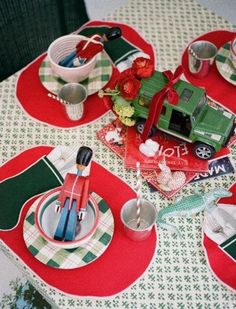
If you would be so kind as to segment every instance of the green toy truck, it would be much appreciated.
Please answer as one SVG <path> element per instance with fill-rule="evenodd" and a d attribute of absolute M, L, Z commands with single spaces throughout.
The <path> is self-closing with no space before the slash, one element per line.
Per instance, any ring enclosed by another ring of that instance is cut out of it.
<path fill-rule="evenodd" d="M 156 126 L 151 129 L 152 136 L 156 128 L 188 142 L 194 143 L 194 152 L 197 157 L 207 160 L 212 158 L 213 155 L 226 145 L 234 132 L 235 123 L 235 116 L 231 113 L 223 109 L 214 107 L 209 105 L 204 89 L 192 85 L 180 79 L 174 86 L 179 96 L 179 101 L 177 105 L 171 105 L 165 99 L 162 109 L 160 118 Z M 148 111 L 151 100 L 154 94 L 164 88 L 168 81 L 166 77 L 160 72 L 155 72 L 153 76 L 147 79 L 142 79 L 142 86 L 138 96 L 131 104 L 134 106 L 135 112 L 133 116 L 136 120 L 136 128 L 139 133 L 143 132 L 145 121 L 148 116 Z"/>

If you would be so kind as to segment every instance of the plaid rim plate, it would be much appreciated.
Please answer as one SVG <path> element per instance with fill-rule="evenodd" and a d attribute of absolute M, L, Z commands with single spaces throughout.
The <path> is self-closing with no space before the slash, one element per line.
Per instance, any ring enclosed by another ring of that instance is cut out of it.
<path fill-rule="evenodd" d="M 105 52 L 102 52 L 97 55 L 97 59 L 96 64 L 94 68 L 87 79 L 79 83 L 81 83 L 86 87 L 88 91 L 88 95 L 91 95 L 97 92 L 101 89 L 107 84 L 111 77 L 112 73 L 112 66 L 111 62 L 109 58 Z M 49 61 L 48 61 L 47 56 L 42 62 L 39 69 L 39 78 L 44 87 L 49 91 L 57 95 L 62 86 L 66 84 L 62 79 L 54 75 L 53 75 Z"/>
<path fill-rule="evenodd" d="M 35 225 L 34 216 L 36 207 L 40 198 L 35 201 L 30 208 L 25 218 L 23 228 L 23 234 L 24 240 L 28 249 L 34 257 L 44 264 L 55 268 L 64 269 L 70 269 L 82 267 L 94 261 L 102 255 L 108 247 L 112 239 L 114 231 L 114 221 L 112 213 L 109 207 L 101 197 L 95 193 L 91 193 L 93 197 L 98 204 L 100 215 L 98 228 L 90 239 L 80 247 L 73 249 L 60 249 L 47 242 L 39 233 Z"/>
<path fill-rule="evenodd" d="M 229 82 L 234 85 L 236 85 L 236 70 L 234 67 L 230 58 L 230 42 L 228 42 L 222 46 L 218 51 L 216 58 L 216 66 L 219 72 L 222 76 L 225 79 Z"/>

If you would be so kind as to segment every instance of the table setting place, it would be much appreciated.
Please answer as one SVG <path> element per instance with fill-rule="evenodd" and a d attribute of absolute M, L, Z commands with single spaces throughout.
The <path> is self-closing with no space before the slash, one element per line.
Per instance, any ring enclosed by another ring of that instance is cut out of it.
<path fill-rule="evenodd" d="M 226 185 L 211 187 L 207 185 L 209 180 L 235 174 L 232 156 L 236 141 L 235 120 L 236 104 L 236 32 L 217 30 L 202 34 L 187 45 L 175 70 L 159 71 L 154 47 L 130 25 L 113 21 L 97 21 L 87 22 L 75 33 L 61 36 L 52 41 L 47 51 L 22 70 L 17 79 L 15 92 L 17 103 L 25 115 L 41 125 L 63 130 L 73 129 L 92 125 L 110 112 L 114 118 L 94 132 L 99 144 L 118 157 L 122 167 L 132 173 L 133 186 L 113 173 L 111 166 L 96 160 L 96 147 L 91 146 L 84 136 L 72 145 L 38 145 L 29 147 L 7 161 L 0 168 L 0 185 L 1 205 L 0 230 L 1 248 L 9 251 L 29 270 L 38 281 L 64 295 L 74 298 L 80 297 L 106 299 L 124 292 L 138 282 L 151 267 L 163 248 L 159 250 L 159 242 L 164 235 L 184 244 L 185 232 L 178 225 L 179 219 L 185 225 L 196 216 L 202 216 L 202 246 L 209 270 L 223 286 L 235 292 L 236 288 L 236 181 L 230 186 Z M 166 207 L 161 208 L 143 190 L 146 185 L 151 196 L 158 196 L 167 201 Z M 194 187 L 191 193 L 186 195 L 186 186 L 202 183 L 198 188 Z"/>

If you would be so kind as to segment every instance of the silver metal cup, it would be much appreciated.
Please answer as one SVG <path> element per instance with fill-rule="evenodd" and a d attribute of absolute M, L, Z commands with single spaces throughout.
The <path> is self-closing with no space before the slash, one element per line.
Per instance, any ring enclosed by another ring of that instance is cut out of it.
<path fill-rule="evenodd" d="M 155 206 L 147 200 L 141 199 L 140 214 L 140 225 L 141 226 L 137 227 L 137 199 L 133 199 L 126 202 L 123 206 L 120 214 L 121 220 L 123 224 L 126 235 L 131 239 L 136 241 L 140 241 L 146 239 L 150 236 L 152 229 L 156 221 L 157 213 Z"/>
<path fill-rule="evenodd" d="M 67 115 L 69 119 L 75 121 L 81 119 L 83 115 L 84 111 L 84 103 L 87 98 L 88 95 L 87 90 L 84 86 L 78 83 L 68 83 L 63 86 L 60 90 L 58 94 L 61 103 L 65 106 L 65 110 Z"/>
<path fill-rule="evenodd" d="M 204 41 L 202 40 L 200 41 L 196 41 L 189 45 L 188 50 L 188 57 L 189 69 L 192 74 L 197 78 L 202 78 L 208 75 L 210 68 L 214 61 L 214 59 L 217 53 L 217 47 L 212 43 L 208 41 Z"/>

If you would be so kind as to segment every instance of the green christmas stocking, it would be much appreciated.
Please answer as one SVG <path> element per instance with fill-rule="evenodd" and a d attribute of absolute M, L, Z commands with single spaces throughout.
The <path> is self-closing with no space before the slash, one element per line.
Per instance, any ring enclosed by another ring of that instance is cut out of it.
<path fill-rule="evenodd" d="M 46 156 L 32 165 L 21 173 L 0 183 L 0 229 L 4 230 L 8 230 L 13 228 L 17 225 L 22 207 L 27 200 L 32 197 L 36 195 L 44 192 L 52 188 L 60 186 L 63 182 L 63 178 L 54 165 L 50 162 Z"/>
<path fill-rule="evenodd" d="M 104 44 L 104 48 L 116 67 L 117 67 L 119 71 L 122 71 L 131 66 L 132 63 L 134 59 L 140 56 L 144 57 L 149 58 L 149 56 L 125 39 L 121 37 L 112 41 L 105 42 Z M 79 34 L 86 36 L 91 36 L 95 34 L 102 34 L 106 33 L 109 28 L 107 27 L 88 27 L 79 32 Z"/>

